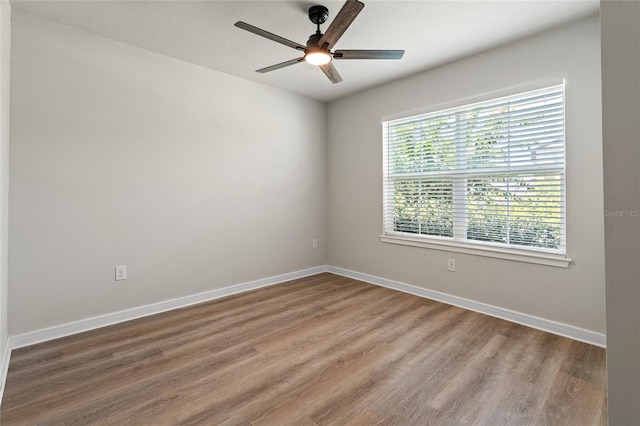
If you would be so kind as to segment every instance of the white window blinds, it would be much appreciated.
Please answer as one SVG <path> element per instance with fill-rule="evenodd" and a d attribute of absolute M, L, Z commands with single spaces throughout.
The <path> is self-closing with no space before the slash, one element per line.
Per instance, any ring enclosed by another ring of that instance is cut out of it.
<path fill-rule="evenodd" d="M 565 253 L 565 185 L 564 84 L 525 93 L 440 111 L 383 122 L 384 160 L 383 202 L 385 235 L 402 235 L 526 249 L 555 253 Z"/>

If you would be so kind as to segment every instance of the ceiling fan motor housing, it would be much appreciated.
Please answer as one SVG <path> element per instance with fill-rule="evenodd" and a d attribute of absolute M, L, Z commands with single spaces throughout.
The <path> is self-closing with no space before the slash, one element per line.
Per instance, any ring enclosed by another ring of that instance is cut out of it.
<path fill-rule="evenodd" d="M 307 42 L 307 48 L 312 49 L 318 49 L 318 43 L 323 34 L 319 33 L 319 32 L 311 35 L 310 36 Z"/>
<path fill-rule="evenodd" d="M 328 10 L 325 6 L 319 5 L 314 6 L 310 7 L 308 12 L 309 18 L 311 22 L 317 25 L 321 25 L 321 24 L 325 23 L 328 17 Z"/>

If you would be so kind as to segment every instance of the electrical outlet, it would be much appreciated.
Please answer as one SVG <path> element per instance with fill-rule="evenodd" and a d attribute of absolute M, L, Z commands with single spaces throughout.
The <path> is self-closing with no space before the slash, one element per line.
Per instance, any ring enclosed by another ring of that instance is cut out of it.
<path fill-rule="evenodd" d="M 317 239 L 313 239 L 312 242 L 312 247 L 315 248 L 313 249 L 318 248 L 318 241 Z"/>
<path fill-rule="evenodd" d="M 455 272 L 456 270 L 456 263 L 455 259 L 448 259 L 447 267 L 448 271 Z"/>
<path fill-rule="evenodd" d="M 126 265 L 122 265 L 120 266 L 116 266 L 115 269 L 115 279 L 116 281 L 125 280 L 127 279 L 127 269 Z"/>

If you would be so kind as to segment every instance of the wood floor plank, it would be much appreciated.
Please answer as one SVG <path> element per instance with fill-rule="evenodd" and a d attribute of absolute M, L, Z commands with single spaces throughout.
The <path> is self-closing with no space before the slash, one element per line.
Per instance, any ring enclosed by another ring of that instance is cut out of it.
<path fill-rule="evenodd" d="M 525 344 L 512 345 L 512 338 L 507 340 L 501 349 L 501 356 L 511 354 L 506 358 L 512 361 L 508 363 L 498 363 L 499 367 L 491 376 L 492 382 L 486 387 L 487 391 L 478 399 L 478 408 L 471 417 L 466 417 L 466 423 L 481 425 L 489 421 L 495 424 L 515 424 L 520 425 L 535 424 L 540 415 L 540 411 L 547 398 L 554 380 L 557 375 L 563 360 L 562 351 L 554 351 L 554 345 L 549 341 L 546 346 L 539 336 L 546 336 L 557 337 L 531 329 L 530 337 Z M 559 343 L 566 342 L 565 338 L 558 338 Z M 500 358 L 492 357 L 490 362 Z M 480 423 L 477 419 L 482 419 L 484 423 Z"/>
<path fill-rule="evenodd" d="M 315 352 L 309 350 L 304 348 L 300 348 L 296 351 L 289 351 L 286 358 L 279 353 L 269 354 L 256 361 L 260 363 L 262 370 L 272 373 L 277 370 L 275 364 L 280 363 L 284 360 L 287 360 L 287 365 L 280 366 L 290 370 L 292 366 L 303 366 L 306 364 L 316 364 L 317 350 L 323 346 L 317 343 L 313 348 Z M 188 411 L 193 411 L 187 408 L 191 404 L 199 404 L 199 399 L 211 399 L 204 388 L 208 383 L 190 383 L 188 389 L 174 389 L 170 392 L 176 391 L 182 394 L 187 393 L 193 393 L 193 400 L 187 404 L 180 402 L 178 405 L 177 400 L 170 403 L 159 406 L 161 410 L 170 410 L 174 413 L 184 409 Z M 216 388 L 224 388 L 225 384 L 224 380 L 233 382 L 234 377 L 222 377 L 215 381 Z M 249 370 L 252 366 L 239 363 L 235 365 L 240 372 Z M 214 398 L 219 411 L 221 405 L 225 404 L 224 397 Z M 325 340 L 325 345 L 330 348 L 334 347 L 336 343 L 329 340 Z M 272 383 L 277 383 L 274 379 L 270 378 L 266 380 Z M 147 407 L 140 407 L 140 411 L 148 411 Z M 249 384 L 247 380 L 239 380 L 243 383 Z M 159 395 L 158 400 L 166 397 Z M 326 358 L 327 354 L 320 354 Z M 234 390 L 238 393 L 238 387 Z M 148 405 L 154 405 L 150 402 Z"/>
<path fill-rule="evenodd" d="M 340 333 L 335 333 L 335 326 L 324 330 L 327 334 L 319 340 L 317 334 L 310 333 L 308 329 L 304 331 L 303 335 L 312 335 L 311 344 L 303 345 L 299 343 L 287 346 L 286 341 L 284 350 L 276 348 L 270 351 L 263 348 L 258 349 L 277 362 L 283 359 L 288 360 L 287 369 L 295 368 L 312 373 L 317 369 L 321 369 L 333 362 L 344 350 L 347 345 L 353 350 L 357 349 L 357 353 L 366 352 L 367 348 L 355 345 L 359 341 L 366 343 L 373 337 L 355 326 Z M 271 407 L 277 406 L 277 399 L 270 393 L 268 402 Z M 221 411 L 221 401 L 216 401 L 216 406 L 210 407 L 209 411 Z M 301 376 L 302 383 L 315 383 L 306 377 L 306 373 Z M 296 396 L 300 391 L 300 384 L 293 383 Z M 275 367 L 264 365 L 265 370 L 273 371 Z M 331 325 L 324 321 L 318 321 L 318 325 Z M 384 303 L 385 298 L 381 298 L 377 303 Z M 376 318 L 381 323 L 385 318 Z M 389 292 L 389 296 L 397 296 L 394 294 Z M 207 411 L 204 407 L 198 411 Z M 181 409 L 185 407 L 176 407 L 175 410 Z M 275 392 L 274 385 L 270 391 Z M 259 399 L 255 396 L 252 401 Z M 209 422 L 215 420 L 209 418 Z M 375 329 L 375 324 L 371 325 Z"/>
<path fill-rule="evenodd" d="M 593 383 L 599 386 L 606 387 L 606 371 L 601 369 L 593 369 L 592 365 L 606 364 L 605 351 L 598 350 L 594 350 L 593 346 L 582 342 L 575 341 L 571 341 L 565 361 L 562 366 L 561 371 L 573 376 Z"/>
<path fill-rule="evenodd" d="M 491 377 L 491 371 L 478 370 L 478 364 L 473 362 L 478 358 L 484 359 L 483 354 L 487 351 L 486 346 L 496 344 L 487 332 L 492 321 L 486 321 L 484 325 L 479 321 L 477 330 L 469 326 L 469 321 L 464 319 L 477 315 L 463 310 L 457 316 L 452 328 L 444 327 L 448 329 L 434 351 L 419 353 L 402 363 L 404 365 L 394 373 L 392 387 L 399 387 L 405 390 L 391 395 L 387 394 L 374 403 L 376 413 L 387 418 L 415 418 L 423 410 L 420 405 L 428 405 L 432 408 L 433 401 L 440 397 L 440 404 L 444 410 L 436 410 L 439 416 L 454 419 L 458 417 L 473 415 L 473 411 L 456 412 L 456 408 L 464 403 L 468 410 L 477 407 L 478 395 L 475 391 L 482 391 L 484 382 Z M 491 369 L 497 368 L 498 363 L 488 364 Z"/>
<path fill-rule="evenodd" d="M 0 416 L 2 425 L 48 424 L 167 425 L 376 425 L 606 425 L 606 393 L 605 350 L 466 310 L 328 273 L 324 273 L 19 349 L 12 354 Z"/>
<path fill-rule="evenodd" d="M 606 418 L 602 418 L 602 408 L 606 401 L 606 393 L 604 389 L 590 382 L 562 372 L 560 372 L 556 378 L 553 388 L 546 402 L 542 412 L 542 416 L 545 421 L 540 424 L 557 425 L 597 425 L 606 424 Z"/>

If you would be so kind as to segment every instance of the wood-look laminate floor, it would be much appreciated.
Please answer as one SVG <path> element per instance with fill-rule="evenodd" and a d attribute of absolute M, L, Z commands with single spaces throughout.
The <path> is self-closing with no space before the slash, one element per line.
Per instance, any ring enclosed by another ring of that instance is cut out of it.
<path fill-rule="evenodd" d="M 605 353 L 603 349 L 437 302 L 326 273 L 17 350 L 12 355 L 0 416 L 1 425 L 62 424 L 154 425 L 191 424 L 216 425 L 388 425 L 606 425 Z"/>

